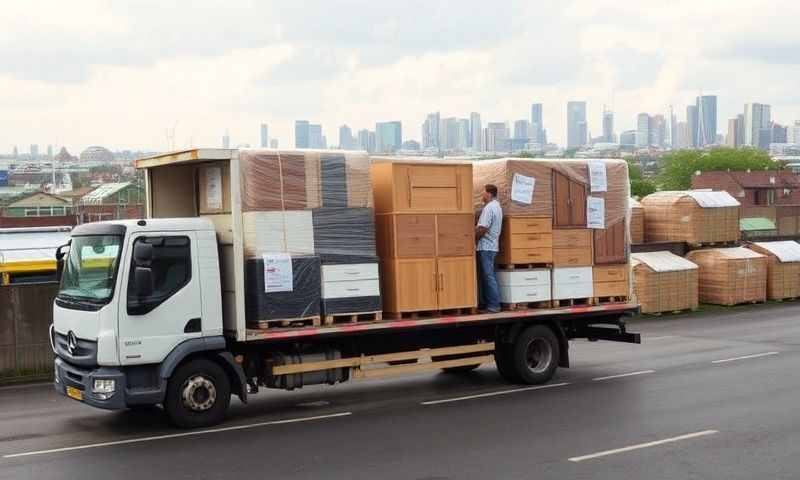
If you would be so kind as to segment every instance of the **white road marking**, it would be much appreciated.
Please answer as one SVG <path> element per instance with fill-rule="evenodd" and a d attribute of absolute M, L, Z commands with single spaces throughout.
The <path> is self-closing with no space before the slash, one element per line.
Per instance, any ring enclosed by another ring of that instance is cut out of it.
<path fill-rule="evenodd" d="M 655 341 L 669 339 L 677 337 L 674 335 L 663 335 L 665 336 L 645 337 L 644 340 L 651 341 Z"/>
<path fill-rule="evenodd" d="M 717 430 L 706 430 L 698 432 L 682 435 L 675 437 L 644 443 L 611 450 L 604 451 L 592 454 L 569 458 L 568 460 L 572 462 L 579 462 L 592 459 L 631 451 L 641 449 L 648 448 L 660 445 L 714 434 L 719 433 Z"/>
<path fill-rule="evenodd" d="M 640 375 L 644 374 L 655 373 L 655 370 L 642 370 L 644 371 L 639 371 L 622 374 L 607 376 L 595 378 L 591 379 L 594 381 L 601 381 L 611 379 L 626 377 Z"/>
<path fill-rule="evenodd" d="M 421 405 L 432 405 L 481 398 L 496 396 L 520 392 L 543 389 L 569 385 L 569 383 L 566 382 L 560 383 L 527 387 L 515 389 L 492 392 L 467 396 L 445 399 L 421 402 Z"/>
<path fill-rule="evenodd" d="M 777 351 L 772 351 L 770 352 L 766 352 L 757 354 L 742 356 L 723 359 L 711 361 L 712 364 L 717 364 L 730 362 L 740 360 L 756 358 L 775 355 L 781 353 Z"/>
<path fill-rule="evenodd" d="M 91 444 L 20 453 L 15 454 L 3 455 L 4 459 L 46 454 L 58 453 L 79 450 L 139 443 L 176 438 L 239 430 L 250 429 L 267 426 L 293 423 L 325 419 L 338 417 L 349 416 L 353 412 L 343 412 L 332 414 L 297 418 L 256 423 L 252 424 L 225 427 L 179 433 L 129 439 Z"/>

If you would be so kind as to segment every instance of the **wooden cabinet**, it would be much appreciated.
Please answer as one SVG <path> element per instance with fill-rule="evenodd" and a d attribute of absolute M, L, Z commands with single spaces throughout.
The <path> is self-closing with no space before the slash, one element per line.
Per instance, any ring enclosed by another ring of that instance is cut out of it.
<path fill-rule="evenodd" d="M 553 265 L 557 267 L 567 267 L 592 266 L 592 231 L 587 229 L 555 229 L 553 232 Z"/>
<path fill-rule="evenodd" d="M 435 244 L 436 240 L 436 215 L 393 214 L 376 215 L 376 235 L 378 254 L 381 258 L 421 258 L 434 257 L 436 250 Z"/>
<path fill-rule="evenodd" d="M 548 217 L 522 217 L 508 217 L 504 218 L 500 241 L 500 249 L 496 261 L 500 264 L 517 264 L 552 263 L 552 249 L 553 245 L 552 228 L 552 219 Z"/>
<path fill-rule="evenodd" d="M 469 214 L 447 214 L 443 215 L 436 215 L 436 224 L 437 240 L 436 245 L 437 256 L 453 257 L 458 256 L 473 256 L 475 249 L 473 215 Z"/>
<path fill-rule="evenodd" d="M 400 213 L 405 212 L 428 213 L 472 213 L 472 164 L 455 164 L 384 162 L 371 164 L 375 208 L 377 213 Z"/>
<path fill-rule="evenodd" d="M 553 171 L 554 219 L 554 227 L 586 227 L 586 185 L 571 179 L 561 173 Z"/>
<path fill-rule="evenodd" d="M 472 307 L 477 304 L 476 277 L 476 262 L 474 256 L 467 257 L 453 257 L 437 259 L 438 289 L 438 309 L 444 309 L 463 308 Z"/>
<path fill-rule="evenodd" d="M 594 296 L 599 297 L 626 296 L 630 295 L 629 274 L 629 264 L 625 264 L 604 266 L 597 266 L 592 269 Z"/>
<path fill-rule="evenodd" d="M 627 254 L 625 246 L 625 235 L 626 237 L 625 221 L 623 220 L 603 229 L 598 229 L 594 230 L 594 264 L 611 264 L 627 262 Z"/>
<path fill-rule="evenodd" d="M 575 267 L 573 268 L 554 268 L 553 273 L 553 299 L 556 300 L 586 298 L 593 297 L 592 267 Z"/>

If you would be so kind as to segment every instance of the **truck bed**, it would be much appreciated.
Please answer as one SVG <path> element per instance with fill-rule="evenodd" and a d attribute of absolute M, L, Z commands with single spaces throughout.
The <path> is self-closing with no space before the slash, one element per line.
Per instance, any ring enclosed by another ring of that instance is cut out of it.
<path fill-rule="evenodd" d="M 584 316 L 588 319 L 595 316 L 636 314 L 639 308 L 636 303 L 610 303 L 601 305 L 538 309 L 527 309 L 501 312 L 443 316 L 412 319 L 401 319 L 312 327 L 253 329 L 246 329 L 246 341 L 279 341 L 309 337 L 315 338 L 332 335 L 344 335 L 368 332 L 378 332 L 399 329 L 405 330 L 432 327 L 500 323 L 523 318 L 535 318 L 550 317 L 556 319 L 573 319 L 577 316 Z"/>

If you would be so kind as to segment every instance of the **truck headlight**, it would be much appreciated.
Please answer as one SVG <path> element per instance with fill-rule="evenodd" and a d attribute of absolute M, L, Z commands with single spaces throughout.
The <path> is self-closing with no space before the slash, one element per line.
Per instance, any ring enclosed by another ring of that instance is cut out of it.
<path fill-rule="evenodd" d="M 100 394 L 106 398 L 110 397 L 115 391 L 115 379 L 94 379 L 92 391 L 95 394 Z"/>

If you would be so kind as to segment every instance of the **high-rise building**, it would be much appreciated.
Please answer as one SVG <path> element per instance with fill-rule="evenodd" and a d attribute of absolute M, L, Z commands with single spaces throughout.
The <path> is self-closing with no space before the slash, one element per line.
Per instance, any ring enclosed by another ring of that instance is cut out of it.
<path fill-rule="evenodd" d="M 544 145 L 547 142 L 544 136 L 543 113 L 543 105 L 540 103 L 533 103 L 531 106 L 531 112 L 530 137 L 532 142 Z"/>
<path fill-rule="evenodd" d="M 229 149 L 230 147 L 230 137 L 228 132 L 226 131 L 223 137 L 222 138 L 222 148 L 225 149 Z"/>
<path fill-rule="evenodd" d="M 47 147 L 47 155 L 48 159 L 52 160 L 53 158 L 53 146 L 50 144 L 48 144 Z"/>
<path fill-rule="evenodd" d="M 697 141 L 696 146 L 701 147 L 708 145 L 712 145 L 716 143 L 717 127 L 717 97 L 713 95 L 705 95 L 696 97 L 696 105 L 698 118 L 697 129 Z"/>
<path fill-rule="evenodd" d="M 471 137 L 470 146 L 473 150 L 478 151 L 483 151 L 483 146 L 482 136 L 483 130 L 482 128 L 480 114 L 476 112 L 472 112 L 470 115 L 470 133 Z"/>
<path fill-rule="evenodd" d="M 466 150 L 469 146 L 471 138 L 470 127 L 470 119 L 459 119 L 458 121 L 459 143 L 459 150 Z"/>
<path fill-rule="evenodd" d="M 673 110 L 673 106 L 670 104 L 669 111 L 669 131 L 668 135 L 669 137 L 669 144 L 671 148 L 677 148 L 677 134 L 678 136 L 677 127 L 677 118 Z"/>
<path fill-rule="evenodd" d="M 508 151 L 508 140 L 509 139 L 508 128 L 504 122 L 489 122 L 484 132 L 484 137 L 485 151 L 490 152 Z"/>
<path fill-rule="evenodd" d="M 677 132 L 676 136 L 677 142 L 677 146 L 673 148 L 682 149 L 690 148 L 691 134 L 691 130 L 689 129 L 688 122 L 677 122 Z"/>
<path fill-rule="evenodd" d="M 769 129 L 771 118 L 769 105 L 754 103 L 746 103 L 744 113 L 744 145 L 762 148 L 767 148 L 768 144 L 765 146 L 762 145 L 765 135 L 762 131 Z"/>
<path fill-rule="evenodd" d="M 375 152 L 376 143 L 376 139 L 375 132 L 365 129 L 359 131 L 357 135 L 358 141 L 358 145 L 360 149 L 371 153 Z"/>
<path fill-rule="evenodd" d="M 353 149 L 354 145 L 353 137 L 351 128 L 345 124 L 339 127 L 339 149 L 349 150 Z"/>
<path fill-rule="evenodd" d="M 376 141 L 375 148 L 377 152 L 384 153 L 390 153 L 400 149 L 402 144 L 402 127 L 400 121 L 391 121 L 389 122 L 380 122 L 376 123 L 375 136 Z"/>
<path fill-rule="evenodd" d="M 696 105 L 688 105 L 687 108 L 686 119 L 687 117 L 686 123 L 689 130 L 689 136 L 687 139 L 687 148 L 694 148 L 698 146 L 698 138 L 697 134 L 698 130 L 698 109 Z"/>
<path fill-rule="evenodd" d="M 310 148 L 309 137 L 309 122 L 305 120 L 297 120 L 295 123 L 295 148 Z"/>
<path fill-rule="evenodd" d="M 657 147 L 662 148 L 665 146 L 666 140 L 667 125 L 666 120 L 663 115 L 659 114 L 651 117 L 650 134 L 650 144 Z"/>
<path fill-rule="evenodd" d="M 278 139 L 274 138 L 272 139 L 270 139 L 270 148 L 274 149 L 278 149 L 279 147 L 279 143 Z"/>
<path fill-rule="evenodd" d="M 39 148 L 37 144 L 31 144 L 30 147 L 30 155 L 32 159 L 34 159 L 38 158 L 39 154 Z"/>
<path fill-rule="evenodd" d="M 733 118 L 728 120 L 728 125 L 727 134 L 725 142 L 725 145 L 732 148 L 737 148 L 742 146 L 742 140 L 741 136 L 742 128 L 742 121 L 741 116 L 737 116 L 737 118 Z"/>
<path fill-rule="evenodd" d="M 648 147 L 651 143 L 651 119 L 648 113 L 640 113 L 637 117 L 636 144 L 637 147 Z"/>
<path fill-rule="evenodd" d="M 518 139 L 531 139 L 530 130 L 530 125 L 529 120 L 523 119 L 514 122 L 514 133 L 513 138 Z"/>
<path fill-rule="evenodd" d="M 795 120 L 794 124 L 789 126 L 787 132 L 787 143 L 796 144 L 800 144 L 800 120 Z"/>
<path fill-rule="evenodd" d="M 440 149 L 440 113 L 438 112 L 428 114 L 422 128 L 422 148 L 425 149 L 431 148 Z"/>
<path fill-rule="evenodd" d="M 267 124 L 263 123 L 260 126 L 260 147 L 263 148 L 267 148 L 268 146 L 268 128 Z"/>
<path fill-rule="evenodd" d="M 458 119 L 453 117 L 441 119 L 440 128 L 440 144 L 441 150 L 450 151 L 459 149 L 459 126 Z"/>
<path fill-rule="evenodd" d="M 619 138 L 621 146 L 628 146 L 632 147 L 636 145 L 637 134 L 637 130 L 628 130 L 621 133 Z"/>
<path fill-rule="evenodd" d="M 771 125 L 771 143 L 787 143 L 788 130 L 788 126 L 783 126 L 774 122 Z"/>
<path fill-rule="evenodd" d="M 588 128 L 586 120 L 586 101 L 570 101 L 567 105 L 567 148 L 574 148 L 581 147 L 587 144 L 587 132 Z"/>
<path fill-rule="evenodd" d="M 604 108 L 602 120 L 602 141 L 608 143 L 614 143 L 614 132 L 613 128 L 614 116 L 613 112 Z"/>
<path fill-rule="evenodd" d="M 326 148 L 326 142 L 323 136 L 321 124 L 308 124 L 308 148 Z"/>

